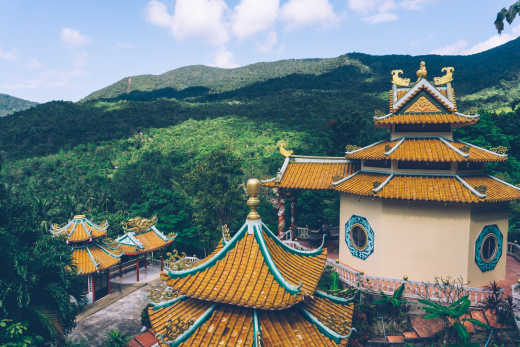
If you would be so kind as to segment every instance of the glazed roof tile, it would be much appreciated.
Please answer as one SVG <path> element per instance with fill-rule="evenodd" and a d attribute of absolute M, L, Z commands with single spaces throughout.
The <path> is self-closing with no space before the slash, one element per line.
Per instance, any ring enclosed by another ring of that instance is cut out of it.
<path fill-rule="evenodd" d="M 251 223 L 247 222 L 240 230 L 227 244 L 199 263 L 193 268 L 182 271 L 170 271 L 162 276 L 170 287 L 187 296 L 199 299 L 242 306 L 272 310 L 277 310 L 289 307 L 303 300 L 305 296 L 313 293 L 324 269 L 326 258 L 326 250 L 319 249 L 310 253 L 293 250 L 281 243 L 263 223 Z"/>
<path fill-rule="evenodd" d="M 347 154 L 347 159 L 381 160 L 386 159 L 404 161 L 433 162 L 495 162 L 507 160 L 507 156 L 492 152 L 488 150 L 460 142 L 447 140 L 438 138 L 404 138 L 404 141 L 400 138 L 392 141 L 387 141 L 353 152 Z M 467 148 L 468 152 L 464 152 Z"/>
<path fill-rule="evenodd" d="M 298 305 L 283 311 L 267 311 L 222 304 L 217 304 L 185 297 L 179 297 L 167 303 L 148 308 L 151 325 L 162 346 L 169 346 L 169 343 L 180 346 L 257 346 L 254 336 L 258 336 L 258 341 L 263 346 L 346 346 L 352 323 L 353 306 L 351 302 L 341 305 L 336 304 L 325 298 L 312 297 Z M 175 337 L 166 334 L 168 323 L 178 320 L 195 322 L 189 331 Z M 349 333 L 335 331 L 328 319 L 331 313 L 340 318 L 345 325 L 345 330 Z M 205 319 L 201 319 L 206 314 Z M 308 318 L 312 317 L 314 321 Z"/>
<path fill-rule="evenodd" d="M 116 241 L 120 243 L 122 252 L 127 255 L 135 255 L 150 252 L 167 246 L 175 240 L 176 235 L 169 237 L 165 235 L 154 226 L 142 233 L 132 232 L 128 232 L 116 239 Z"/>
<path fill-rule="evenodd" d="M 62 235 L 66 236 L 68 242 L 81 242 L 96 238 L 101 237 L 106 235 L 108 226 L 108 222 L 105 220 L 103 224 L 99 225 L 94 224 L 83 215 L 76 215 L 72 220 L 62 227 L 60 227 L 56 224 L 52 225 L 50 231 L 54 235 Z"/>
<path fill-rule="evenodd" d="M 461 127 L 477 123 L 479 119 L 477 116 L 470 116 L 470 117 L 457 113 L 443 113 L 439 114 L 392 114 L 385 118 L 374 118 L 374 126 L 382 128 L 400 124 L 404 125 L 421 124 L 427 125 L 442 124 L 450 124 L 456 127 Z"/>
<path fill-rule="evenodd" d="M 84 275 L 103 270 L 113 266 L 120 262 L 121 252 L 118 248 L 114 249 L 106 245 L 96 242 L 92 242 L 86 246 L 78 247 L 73 247 L 72 262 L 76 267 L 78 274 Z"/>
<path fill-rule="evenodd" d="M 352 164 L 343 158 L 332 159 L 324 157 L 321 159 L 317 158 L 306 160 L 292 158 L 289 160 L 286 168 L 281 174 L 281 178 L 278 180 L 274 179 L 263 183 L 264 186 L 291 189 L 330 190 L 330 185 L 334 177 L 342 177 L 348 175 L 353 172 Z"/>
<path fill-rule="evenodd" d="M 361 172 L 335 185 L 335 190 L 351 194 L 389 199 L 417 200 L 442 202 L 465 203 L 503 202 L 520 199 L 520 188 L 512 186 L 488 176 L 466 176 L 457 178 L 456 176 L 395 175 Z M 485 187 L 485 197 L 481 198 L 477 195 L 479 186 Z M 379 189 L 376 193 L 373 189 Z"/>

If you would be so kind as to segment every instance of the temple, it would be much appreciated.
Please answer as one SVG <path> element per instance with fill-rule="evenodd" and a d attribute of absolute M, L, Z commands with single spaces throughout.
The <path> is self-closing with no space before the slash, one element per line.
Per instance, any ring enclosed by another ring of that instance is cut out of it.
<path fill-rule="evenodd" d="M 251 209 L 246 221 L 233 237 L 224 237 L 217 247 L 209 256 L 190 268 L 181 270 L 169 269 L 160 276 L 178 296 L 173 299 L 150 307 L 148 311 L 152 327 L 162 346 L 346 346 L 352 330 L 352 317 L 354 305 L 352 300 L 328 295 L 316 288 L 325 266 L 327 251 L 322 247 L 309 251 L 302 251 L 291 248 L 280 241 L 261 220 L 256 208 L 259 203 L 258 194 L 260 183 L 257 179 L 249 179 L 247 186 L 249 196 L 248 205 Z"/>
<path fill-rule="evenodd" d="M 345 157 L 314 157 L 293 155 L 291 151 L 280 149 L 286 158 L 276 177 L 263 181 L 263 185 L 281 190 L 317 189 L 338 191 L 340 195 L 340 223 L 339 262 L 368 275 L 390 278 L 401 278 L 405 276 L 411 280 L 430 282 L 439 277 L 462 278 L 464 283 L 475 288 L 505 278 L 508 223 L 507 203 L 520 198 L 520 188 L 486 173 L 486 163 L 506 161 L 507 157 L 503 148 L 487 149 L 454 139 L 453 132 L 455 128 L 473 125 L 479 120 L 479 115 L 469 115 L 459 112 L 453 87 L 453 67 L 442 68 L 444 75 L 429 82 L 425 63 L 421 62 L 416 81 L 401 77 L 402 70 L 392 70 L 392 88 L 389 92 L 389 114 L 374 117 L 374 126 L 389 129 L 389 137 L 365 147 L 347 146 Z"/>
<path fill-rule="evenodd" d="M 118 244 L 111 242 L 106 242 L 101 238 L 106 237 L 108 225 L 107 221 L 100 225 L 97 225 L 88 220 L 85 215 L 77 215 L 61 228 L 55 224 L 51 226 L 50 231 L 54 236 L 64 236 L 68 245 L 72 246 L 72 260 L 78 274 L 86 276 L 87 298 L 89 302 L 93 302 L 98 298 L 110 293 L 109 268 L 119 263 L 122 254 Z"/>
<path fill-rule="evenodd" d="M 166 235 L 157 229 L 156 224 L 157 220 L 157 216 L 153 216 L 151 219 L 147 219 L 139 217 L 135 217 L 122 224 L 126 232 L 115 240 L 119 243 L 125 259 L 125 261 L 134 258 L 136 263 L 136 281 L 139 282 L 140 266 L 142 265 L 147 266 L 147 254 L 164 249 L 172 243 L 176 238 L 176 234 Z M 161 251 L 160 257 L 161 261 L 161 272 L 164 267 L 163 255 Z"/>

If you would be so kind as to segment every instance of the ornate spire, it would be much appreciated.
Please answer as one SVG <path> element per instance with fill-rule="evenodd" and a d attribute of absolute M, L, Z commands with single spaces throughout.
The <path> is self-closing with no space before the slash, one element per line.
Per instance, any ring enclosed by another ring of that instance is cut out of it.
<path fill-rule="evenodd" d="M 427 72 L 426 65 L 424 61 L 421 61 L 419 71 L 418 69 L 416 73 L 418 78 L 417 82 L 418 81 L 427 77 Z"/>
<path fill-rule="evenodd" d="M 247 194 L 250 196 L 247 202 L 247 206 L 250 207 L 250 211 L 247 217 L 247 220 L 259 220 L 260 216 L 256 210 L 256 209 L 260 203 L 258 196 L 260 184 L 261 184 L 259 180 L 255 178 L 250 178 L 247 182 Z"/>

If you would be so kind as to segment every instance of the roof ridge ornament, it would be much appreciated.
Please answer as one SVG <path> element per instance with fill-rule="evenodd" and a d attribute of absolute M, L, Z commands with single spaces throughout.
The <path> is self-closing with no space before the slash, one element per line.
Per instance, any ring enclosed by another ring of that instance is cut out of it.
<path fill-rule="evenodd" d="M 247 217 L 247 220 L 252 221 L 260 220 L 260 216 L 256 209 L 260 205 L 260 201 L 258 198 L 259 190 L 261 183 L 257 178 L 250 178 L 247 182 L 247 188 L 246 188 L 249 198 L 247 201 L 247 206 L 251 209 Z"/>
<path fill-rule="evenodd" d="M 437 85 L 443 85 L 451 82 L 452 80 L 453 82 L 453 75 L 454 67 L 444 67 L 440 70 L 446 74 L 440 77 L 434 77 L 434 84 Z"/>
<path fill-rule="evenodd" d="M 426 65 L 425 61 L 421 61 L 419 71 L 418 69 L 416 73 L 418 78 L 417 81 L 417 82 L 421 80 L 421 79 L 425 79 L 427 76 L 427 72 Z"/>
<path fill-rule="evenodd" d="M 410 78 L 403 78 L 399 75 L 403 74 L 403 70 L 397 69 L 398 70 L 393 70 L 391 71 L 392 77 L 392 83 L 398 86 L 408 87 L 410 83 Z"/>
<path fill-rule="evenodd" d="M 294 152 L 293 150 L 287 150 L 285 147 L 285 143 L 281 142 L 279 144 L 279 150 L 282 156 L 286 157 L 287 158 L 292 156 Z"/>

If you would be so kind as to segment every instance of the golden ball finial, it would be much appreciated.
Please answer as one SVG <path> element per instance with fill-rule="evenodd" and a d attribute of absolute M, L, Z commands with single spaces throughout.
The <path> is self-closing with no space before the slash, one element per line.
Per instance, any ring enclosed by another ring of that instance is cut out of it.
<path fill-rule="evenodd" d="M 424 61 L 421 61 L 419 70 L 417 70 L 416 75 L 417 73 L 418 81 L 422 79 L 427 77 L 427 73 L 426 64 Z"/>
<path fill-rule="evenodd" d="M 255 178 L 250 178 L 247 182 L 247 187 L 246 189 L 249 196 L 247 203 L 247 206 L 251 209 L 247 217 L 248 220 L 259 220 L 260 216 L 256 210 L 256 209 L 260 203 L 258 196 L 261 182 Z"/>

